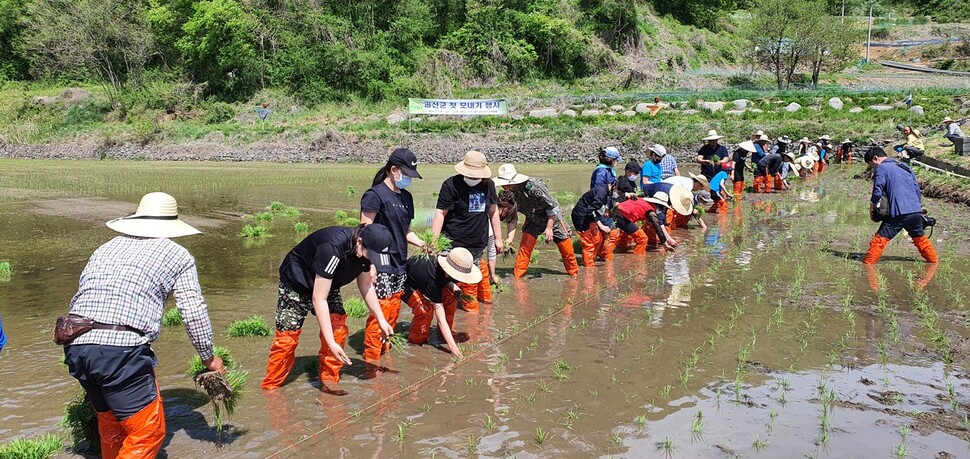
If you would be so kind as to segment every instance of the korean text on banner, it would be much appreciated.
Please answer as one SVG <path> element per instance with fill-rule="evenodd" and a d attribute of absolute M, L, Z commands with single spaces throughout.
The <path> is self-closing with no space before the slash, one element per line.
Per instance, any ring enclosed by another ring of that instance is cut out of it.
<path fill-rule="evenodd" d="M 508 112 L 507 101 L 502 99 L 459 100 L 449 99 L 429 99 L 409 98 L 409 114 L 415 114 L 438 115 L 506 115 Z"/>

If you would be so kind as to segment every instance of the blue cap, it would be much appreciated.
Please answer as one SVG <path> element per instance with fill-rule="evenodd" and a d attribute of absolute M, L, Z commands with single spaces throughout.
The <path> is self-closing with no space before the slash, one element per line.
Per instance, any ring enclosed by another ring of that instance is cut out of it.
<path fill-rule="evenodd" d="M 616 160 L 618 161 L 622 161 L 622 157 L 618 149 L 614 147 L 606 147 L 603 151 L 605 156 L 610 159 Z"/>

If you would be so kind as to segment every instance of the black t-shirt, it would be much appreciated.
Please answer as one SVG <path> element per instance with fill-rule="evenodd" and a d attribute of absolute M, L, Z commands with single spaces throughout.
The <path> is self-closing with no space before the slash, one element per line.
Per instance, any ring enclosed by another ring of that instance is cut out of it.
<path fill-rule="evenodd" d="M 408 288 L 421 292 L 425 297 L 433 303 L 443 303 L 442 294 L 443 290 L 451 280 L 440 267 L 436 257 L 421 257 L 415 256 L 407 260 L 407 275 L 406 284 Z"/>
<path fill-rule="evenodd" d="M 745 180 L 744 175 L 744 171 L 747 160 L 748 152 L 738 149 L 740 150 L 736 150 L 732 157 L 732 161 L 735 163 L 734 168 L 734 176 L 733 181 L 737 182 Z"/>
<path fill-rule="evenodd" d="M 361 273 L 369 270 L 371 265 L 366 257 L 360 258 L 352 253 L 354 247 L 353 238 L 354 228 L 344 227 L 327 227 L 310 234 L 287 254 L 279 269 L 281 281 L 302 295 L 312 295 L 314 280 L 317 275 L 327 279 L 331 279 L 333 283 L 331 289 L 337 289 L 354 281 Z"/>
<path fill-rule="evenodd" d="M 605 212 L 613 207 L 614 201 L 608 185 L 603 185 L 592 188 L 583 195 L 575 205 L 571 215 L 573 224 L 577 231 L 585 231 L 599 219 L 605 215 Z M 624 177 L 622 180 L 628 180 Z"/>
<path fill-rule="evenodd" d="M 720 158 L 724 158 L 728 156 L 727 148 L 720 144 L 713 148 L 708 144 L 704 144 L 698 151 L 698 155 L 707 160 L 711 160 L 715 155 Z M 703 163 L 701 165 L 701 173 L 710 181 L 717 172 L 715 164 Z"/>
<path fill-rule="evenodd" d="M 404 274 L 408 251 L 406 237 L 414 216 L 414 210 L 413 197 L 407 190 L 403 190 L 399 193 L 393 192 L 384 182 L 366 191 L 361 197 L 361 212 L 377 212 L 374 222 L 388 227 L 393 239 L 391 259 L 392 274 Z"/>
<path fill-rule="evenodd" d="M 444 221 L 442 232 L 452 239 L 454 247 L 460 247 L 468 249 L 472 253 L 480 252 L 486 247 L 488 240 L 488 227 L 490 223 L 488 212 L 489 206 L 497 204 L 498 200 L 494 183 L 489 180 L 484 180 L 474 187 L 467 186 L 462 175 L 456 175 L 445 180 L 440 189 L 436 208 L 448 211 Z"/>

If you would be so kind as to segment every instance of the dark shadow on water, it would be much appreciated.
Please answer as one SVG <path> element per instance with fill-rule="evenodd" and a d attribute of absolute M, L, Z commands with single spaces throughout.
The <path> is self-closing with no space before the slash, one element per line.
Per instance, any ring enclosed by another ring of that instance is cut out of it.
<path fill-rule="evenodd" d="M 169 444 L 174 436 L 175 432 L 184 431 L 190 438 L 219 445 L 230 445 L 248 431 L 234 428 L 229 418 L 225 416 L 221 437 L 214 426 L 209 425 L 205 417 L 199 410 L 208 409 L 212 410 L 208 397 L 196 389 L 179 388 L 162 390 L 163 403 L 165 411 L 166 425 L 166 437 L 163 444 L 163 448 L 158 457 L 163 458 L 168 457 L 164 450 Z"/>
<path fill-rule="evenodd" d="M 836 257 L 848 260 L 857 261 L 861 261 L 865 254 L 866 253 L 852 252 L 846 252 L 827 248 L 822 250 L 823 252 Z M 882 256 L 879 262 L 890 261 L 898 261 L 913 262 L 922 261 L 922 259 L 913 257 L 893 256 Z"/>

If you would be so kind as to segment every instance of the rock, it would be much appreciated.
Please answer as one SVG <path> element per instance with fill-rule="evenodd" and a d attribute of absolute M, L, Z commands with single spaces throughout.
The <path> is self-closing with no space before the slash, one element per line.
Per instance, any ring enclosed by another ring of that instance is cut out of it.
<path fill-rule="evenodd" d="M 713 112 L 720 111 L 724 109 L 724 103 L 719 101 L 715 102 L 702 102 L 699 106 L 703 109 Z"/>
<path fill-rule="evenodd" d="M 396 125 L 402 123 L 407 119 L 404 115 L 396 113 L 392 113 L 386 117 L 386 122 L 391 125 Z"/>
<path fill-rule="evenodd" d="M 725 111 L 726 114 L 733 115 L 740 115 L 744 114 L 746 110 L 742 109 L 738 110 L 731 110 Z"/>
<path fill-rule="evenodd" d="M 606 114 L 604 115 L 609 116 L 615 116 L 616 114 L 616 112 L 612 111 L 608 111 L 604 113 Z"/>
<path fill-rule="evenodd" d="M 625 106 L 616 104 L 618 105 L 613 105 L 609 107 L 610 110 L 619 113 L 626 111 L 626 107 Z"/>
<path fill-rule="evenodd" d="M 893 107 L 888 105 L 871 105 L 873 106 L 869 106 L 869 109 L 873 111 L 888 111 L 893 110 Z"/>
<path fill-rule="evenodd" d="M 638 113 L 642 113 L 649 112 L 649 110 L 647 106 L 649 104 L 645 103 L 639 103 L 635 106 L 634 110 Z"/>
<path fill-rule="evenodd" d="M 546 108 L 542 109 L 531 110 L 529 113 L 529 117 L 536 118 L 540 118 L 553 117 L 557 115 L 557 111 L 553 108 Z"/>
<path fill-rule="evenodd" d="M 413 123 L 418 123 L 423 121 L 423 118 L 419 117 L 413 117 L 410 122 Z"/>
<path fill-rule="evenodd" d="M 792 102 L 785 107 L 784 110 L 791 113 L 795 112 L 802 108 L 802 106 L 796 102 Z"/>
<path fill-rule="evenodd" d="M 964 108 L 970 108 L 970 100 L 963 101 L 961 106 Z"/>
<path fill-rule="evenodd" d="M 90 98 L 90 93 L 84 89 L 78 88 L 67 88 L 61 92 L 61 94 L 57 97 L 61 100 L 69 104 L 76 104 L 84 101 Z"/>
<path fill-rule="evenodd" d="M 562 112 L 561 115 L 571 117 L 575 117 L 577 116 L 577 112 L 576 111 L 571 109 L 567 109 Z"/>
<path fill-rule="evenodd" d="M 913 114 L 917 116 L 923 116 L 924 114 L 924 110 L 922 106 L 918 105 L 913 105 L 915 106 L 910 107 L 909 111 Z"/>
<path fill-rule="evenodd" d="M 637 112 L 632 110 L 627 110 L 629 111 L 625 111 L 621 114 L 627 117 L 632 117 L 636 116 Z"/>
<path fill-rule="evenodd" d="M 521 114 L 515 114 L 511 116 L 512 119 L 517 121 L 525 119 L 523 118 L 525 117 Z"/>
<path fill-rule="evenodd" d="M 763 113 L 763 109 L 753 108 L 749 110 L 749 111 L 753 113 Z"/>
<path fill-rule="evenodd" d="M 34 102 L 41 105 L 50 105 L 58 102 L 57 97 L 40 96 L 36 96 L 32 98 Z"/>
<path fill-rule="evenodd" d="M 750 103 L 750 101 L 746 99 L 739 99 L 732 101 L 733 105 L 737 108 L 735 109 L 741 110 L 746 109 Z"/>
<path fill-rule="evenodd" d="M 289 113 L 292 115 L 298 114 L 300 111 L 300 110 L 299 106 L 294 105 L 290 107 Z"/>
<path fill-rule="evenodd" d="M 687 109 L 682 111 L 682 113 L 686 115 L 691 115 L 698 114 L 699 112 L 699 110 L 693 109 Z"/>
<path fill-rule="evenodd" d="M 603 114 L 604 113 L 600 110 L 596 109 L 585 109 L 581 112 L 580 116 L 598 116 Z"/>
<path fill-rule="evenodd" d="M 836 110 L 842 110 L 844 106 L 844 105 L 843 101 L 839 98 L 837 97 L 833 97 L 828 100 L 828 105 L 832 108 Z"/>
<path fill-rule="evenodd" d="M 854 114 L 863 112 L 865 110 L 861 107 L 857 106 L 850 108 L 849 112 Z"/>

